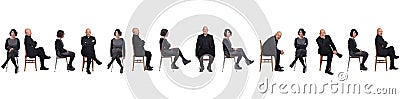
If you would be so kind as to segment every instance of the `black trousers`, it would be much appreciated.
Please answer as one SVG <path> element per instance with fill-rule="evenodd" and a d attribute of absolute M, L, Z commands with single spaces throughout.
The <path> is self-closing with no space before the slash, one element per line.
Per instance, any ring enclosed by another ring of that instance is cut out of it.
<path fill-rule="evenodd" d="M 391 46 L 387 48 L 386 49 L 387 52 L 388 50 L 387 54 L 383 55 L 378 55 L 381 56 L 389 56 L 390 58 L 390 66 L 393 67 L 394 65 L 394 59 L 396 56 L 395 51 L 393 46 Z"/>
<path fill-rule="evenodd" d="M 35 49 L 35 56 L 38 56 L 40 60 L 41 64 L 41 67 L 44 67 L 44 60 L 47 55 L 46 55 L 44 50 L 43 47 L 39 47 Z"/>
<path fill-rule="evenodd" d="M 9 61 L 10 59 L 16 68 L 18 67 L 16 63 L 15 57 L 19 56 L 18 55 L 18 51 L 14 50 L 10 52 L 8 50 L 7 53 L 7 58 L 3 65 L 1 66 L 5 66 Z"/>
<path fill-rule="evenodd" d="M 361 52 L 354 52 L 350 54 L 353 56 L 362 56 L 363 57 L 361 65 L 362 64 L 363 65 L 367 59 L 369 55 L 368 53 L 364 51 L 359 51 Z"/>
<path fill-rule="evenodd" d="M 150 63 L 152 55 L 150 51 L 145 51 L 146 62 L 146 66 L 150 66 Z"/>
<path fill-rule="evenodd" d="M 279 50 L 278 49 L 276 55 L 275 60 L 275 64 L 276 62 L 275 67 L 276 69 L 280 68 L 280 57 L 281 53 L 280 55 L 281 51 Z"/>
<path fill-rule="evenodd" d="M 306 56 L 307 51 L 304 49 L 299 49 L 297 50 L 296 51 L 295 60 L 290 64 L 293 65 L 298 61 L 296 60 L 300 60 L 300 61 L 304 68 L 305 67 L 307 66 L 305 65 L 303 57 Z"/>
<path fill-rule="evenodd" d="M 96 63 L 100 63 L 100 62 L 97 58 L 95 54 L 95 52 L 91 51 L 86 51 L 86 52 L 81 54 L 85 57 L 87 57 L 87 70 L 91 69 L 90 68 L 90 65 L 92 61 L 91 62 L 92 58 Z"/>
<path fill-rule="evenodd" d="M 68 65 L 72 65 L 72 63 L 75 57 L 75 53 L 73 52 L 63 52 L 65 53 L 60 53 L 60 56 L 63 57 L 70 57 L 70 59 Z"/>
<path fill-rule="evenodd" d="M 331 66 L 333 55 L 333 54 L 331 51 L 330 53 L 322 54 L 320 55 L 325 56 L 327 56 L 327 64 L 325 70 L 326 71 L 330 71 L 331 70 Z"/>

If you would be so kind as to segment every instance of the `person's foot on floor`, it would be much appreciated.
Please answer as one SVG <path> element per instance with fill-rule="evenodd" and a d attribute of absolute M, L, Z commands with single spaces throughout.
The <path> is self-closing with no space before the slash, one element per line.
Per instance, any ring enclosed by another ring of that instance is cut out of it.
<path fill-rule="evenodd" d="M 279 71 L 280 72 L 285 71 L 281 68 L 275 68 L 275 71 Z"/>
<path fill-rule="evenodd" d="M 87 74 L 89 74 L 90 76 L 91 73 L 89 69 L 86 70 Z"/>
<path fill-rule="evenodd" d="M 153 67 L 149 66 L 146 66 L 146 70 L 151 71 L 153 70 Z"/>
<path fill-rule="evenodd" d="M 123 72 L 123 68 L 121 68 L 120 71 L 121 75 Z"/>
<path fill-rule="evenodd" d="M 41 69 L 39 70 L 49 70 L 49 68 L 43 66 L 39 68 Z"/>
<path fill-rule="evenodd" d="M 249 65 L 253 63 L 255 61 L 253 60 L 246 60 L 246 64 Z"/>
<path fill-rule="evenodd" d="M 306 71 L 306 68 L 308 67 L 303 67 L 303 73 L 307 72 Z"/>
<path fill-rule="evenodd" d="M 177 64 L 171 64 L 171 69 L 178 69 L 180 68 L 175 65 Z"/>
<path fill-rule="evenodd" d="M 369 69 L 362 64 L 360 66 L 360 70 L 367 71 L 365 70 Z"/>
<path fill-rule="evenodd" d="M 236 70 L 241 70 L 243 68 L 241 67 L 237 64 L 235 64 L 234 67 Z"/>
<path fill-rule="evenodd" d="M 330 71 L 326 71 L 324 72 L 330 75 L 332 75 L 335 74 Z"/>
<path fill-rule="evenodd" d="M 392 66 L 391 65 L 390 70 L 397 70 L 398 68 L 394 66 Z"/>
<path fill-rule="evenodd" d="M 185 65 L 191 62 L 191 60 L 185 60 L 183 61 L 184 65 Z"/>
<path fill-rule="evenodd" d="M 68 65 L 67 70 L 72 71 L 76 70 L 75 69 L 72 65 Z"/>
<path fill-rule="evenodd" d="M 111 65 L 112 64 L 108 64 L 107 67 L 107 69 L 110 69 Z"/>
<path fill-rule="evenodd" d="M 212 72 L 212 70 L 210 66 L 208 66 L 207 69 L 209 72 Z"/>
<path fill-rule="evenodd" d="M 203 72 L 204 71 L 204 67 L 200 67 L 199 70 L 199 72 Z"/>
<path fill-rule="evenodd" d="M 19 67 L 16 67 L 15 69 L 15 73 L 16 75 L 19 71 Z"/>

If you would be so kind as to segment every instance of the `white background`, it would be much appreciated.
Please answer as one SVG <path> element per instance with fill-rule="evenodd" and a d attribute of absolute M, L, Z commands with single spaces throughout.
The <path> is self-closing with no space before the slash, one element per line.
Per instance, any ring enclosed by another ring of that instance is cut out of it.
<path fill-rule="evenodd" d="M 8 72 L 0 71 L 0 96 L 6 99 L 13 98 L 43 98 L 47 99 L 60 98 L 133 98 L 130 92 L 124 76 L 116 72 L 111 73 L 107 70 L 105 65 L 99 66 L 95 65 L 95 72 L 90 76 L 83 72 L 81 72 L 80 37 L 83 36 L 86 28 L 92 28 L 92 35 L 96 36 L 97 40 L 96 51 L 99 59 L 105 64 L 109 63 L 109 43 L 113 36 L 113 31 L 118 28 L 124 31 L 127 27 L 128 22 L 136 7 L 140 4 L 141 0 L 115 0 L 109 1 L 87 0 L 66 1 L 56 0 L 9 0 L 0 2 L 0 44 L 4 44 L 10 30 L 14 27 L 19 32 L 18 37 L 21 42 L 21 47 L 20 54 L 23 53 L 23 48 L 24 29 L 28 27 L 32 29 L 32 38 L 38 42 L 38 46 L 43 46 L 49 56 L 54 57 L 54 42 L 56 38 L 56 30 L 63 29 L 66 33 L 64 40 L 65 48 L 76 52 L 76 59 L 73 65 L 78 69 L 74 72 L 66 72 L 65 61 L 59 60 L 58 68 L 56 74 L 52 71 L 54 67 L 54 58 L 46 61 L 46 66 L 51 68 L 49 71 L 34 71 L 33 65 L 28 65 L 26 72 L 23 72 L 23 58 L 19 57 L 20 73 L 16 75 L 13 73 L 14 67 L 11 65 Z M 400 88 L 398 79 L 399 71 L 391 71 L 385 72 L 384 65 L 379 64 L 377 68 L 377 72 L 373 72 L 374 66 L 373 62 L 375 53 L 373 45 L 376 34 L 376 29 L 379 27 L 383 28 L 383 37 L 398 51 L 400 46 L 399 41 L 396 37 L 397 27 L 400 20 L 396 9 L 400 9 L 396 1 L 368 0 L 333 0 L 329 1 L 323 0 L 281 0 L 277 1 L 261 0 L 256 0 L 265 13 L 270 24 L 273 32 L 282 31 L 283 35 L 278 47 L 286 52 L 282 59 L 281 66 L 284 66 L 286 71 L 281 73 L 275 73 L 274 77 L 274 82 L 279 83 L 321 83 L 330 82 L 330 80 L 337 80 L 336 75 L 330 76 L 318 71 L 319 57 L 315 40 L 318 36 L 319 30 L 323 28 L 332 38 L 336 45 L 339 52 L 344 54 L 344 58 L 340 59 L 335 56 L 332 67 L 332 71 L 336 74 L 341 71 L 345 71 L 347 66 L 347 42 L 350 30 L 354 28 L 358 30 L 359 34 L 357 38 L 358 47 L 363 50 L 369 52 L 370 56 L 367 61 L 366 66 L 370 69 L 365 72 L 360 72 L 358 66 L 357 61 L 353 60 L 349 69 L 349 78 L 345 83 L 373 83 L 374 87 L 395 88 Z M 307 31 L 306 36 L 309 39 L 308 72 L 302 75 L 300 63 L 294 73 L 288 66 L 293 59 L 294 55 L 294 51 L 293 42 L 299 28 L 303 28 Z M 345 95 L 339 94 L 333 95 L 329 94 L 315 95 L 284 95 L 277 93 L 267 95 L 267 98 L 296 98 L 300 97 L 321 98 L 346 98 L 350 97 L 359 98 L 393 98 L 398 95 Z M 0 50 L 4 54 L 0 58 L 0 64 L 5 60 L 6 50 Z M 400 66 L 397 59 L 395 65 Z M 119 67 L 117 66 L 114 71 L 118 71 Z M 263 68 L 270 68 L 269 64 Z M 324 70 L 325 64 L 323 64 L 322 70 Z"/>

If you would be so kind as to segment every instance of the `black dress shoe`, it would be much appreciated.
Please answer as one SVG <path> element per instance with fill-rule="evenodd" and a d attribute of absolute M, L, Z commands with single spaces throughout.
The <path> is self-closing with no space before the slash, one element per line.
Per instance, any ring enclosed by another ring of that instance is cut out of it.
<path fill-rule="evenodd" d="M 108 64 L 107 67 L 108 70 L 111 66 L 111 64 Z"/>
<path fill-rule="evenodd" d="M 400 57 L 398 56 L 393 57 L 396 59 L 397 59 Z"/>
<path fill-rule="evenodd" d="M 153 70 L 153 67 L 149 66 L 146 66 L 146 70 L 151 71 Z"/>
<path fill-rule="evenodd" d="M 204 71 L 204 67 L 202 68 L 201 66 L 199 69 L 199 72 L 203 72 Z"/>
<path fill-rule="evenodd" d="M 390 70 L 397 70 L 399 68 L 392 66 L 391 65 Z"/>
<path fill-rule="evenodd" d="M 361 65 L 360 68 L 360 70 L 366 71 L 368 68 L 363 65 Z"/>
<path fill-rule="evenodd" d="M 280 72 L 285 71 L 281 68 L 275 68 L 275 71 L 279 71 Z"/>
<path fill-rule="evenodd" d="M 324 72 L 330 75 L 332 75 L 335 74 L 330 71 L 326 71 Z"/>
<path fill-rule="evenodd" d="M 210 69 L 206 69 L 210 72 L 212 72 L 212 70 Z"/>
<path fill-rule="evenodd" d="M 89 69 L 86 70 L 87 74 L 89 74 L 90 76 L 91 73 Z"/>
<path fill-rule="evenodd" d="M 123 68 L 121 68 L 120 71 L 121 75 L 123 72 Z"/>
<path fill-rule="evenodd" d="M 246 60 L 246 64 L 249 65 L 255 62 L 253 61 L 255 60 Z"/>
<path fill-rule="evenodd" d="M 5 67 L 5 65 L 2 65 L 1 68 L 4 69 Z"/>
<path fill-rule="evenodd" d="M 183 61 L 184 65 L 185 65 L 191 62 L 191 60 L 185 60 Z"/>
<path fill-rule="evenodd" d="M 39 70 L 49 70 L 49 68 L 43 66 L 39 68 L 41 69 Z"/>
<path fill-rule="evenodd" d="M 175 65 L 176 64 L 171 64 L 171 69 L 178 69 L 180 68 Z"/>
<path fill-rule="evenodd" d="M 44 59 L 50 59 L 52 57 L 48 56 L 45 56 Z"/>
<path fill-rule="evenodd" d="M 16 67 L 15 69 L 15 73 L 16 75 L 19 71 L 19 67 Z"/>
<path fill-rule="evenodd" d="M 99 61 L 97 62 L 96 63 L 96 64 L 101 65 L 103 63 Z"/>
<path fill-rule="evenodd" d="M 67 70 L 72 71 L 76 70 L 75 69 L 72 65 L 69 65 L 67 68 Z"/>
<path fill-rule="evenodd" d="M 340 58 L 342 58 L 343 55 L 338 53 L 336 55 Z"/>

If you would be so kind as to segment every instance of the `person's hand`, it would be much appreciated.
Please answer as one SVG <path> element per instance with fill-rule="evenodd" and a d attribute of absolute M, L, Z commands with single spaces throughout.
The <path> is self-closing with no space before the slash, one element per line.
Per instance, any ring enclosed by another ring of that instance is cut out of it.
<path fill-rule="evenodd" d="M 337 51 L 335 50 L 334 49 L 333 54 L 337 54 Z"/>
<path fill-rule="evenodd" d="M 233 48 L 234 51 L 235 49 L 235 51 L 239 49 L 237 48 Z"/>
<path fill-rule="evenodd" d="M 280 50 L 281 53 L 279 54 L 283 55 L 284 53 L 284 51 L 282 50 Z"/>
<path fill-rule="evenodd" d="M 10 51 L 14 49 L 12 48 L 10 48 Z"/>
<path fill-rule="evenodd" d="M 95 40 L 92 40 L 92 42 L 95 42 Z"/>

